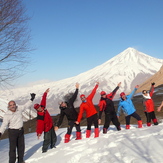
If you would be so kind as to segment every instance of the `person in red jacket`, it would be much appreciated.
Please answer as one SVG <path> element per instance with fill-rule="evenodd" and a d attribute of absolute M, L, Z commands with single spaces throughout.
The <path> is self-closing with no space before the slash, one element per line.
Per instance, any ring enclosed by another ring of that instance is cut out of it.
<path fill-rule="evenodd" d="M 154 87 L 155 83 L 151 83 L 151 88 L 149 92 L 149 94 L 147 90 L 143 90 L 142 92 L 143 98 L 144 112 L 146 116 L 147 120 L 147 126 L 151 126 L 151 120 L 153 121 L 154 125 L 158 125 L 158 122 L 155 115 L 154 108 L 154 103 L 152 99 L 152 98 L 154 91 Z"/>
<path fill-rule="evenodd" d="M 38 110 L 37 111 L 37 125 L 36 130 L 38 138 L 38 140 L 44 131 L 44 138 L 42 150 L 42 153 L 47 152 L 47 150 L 50 144 L 50 148 L 54 148 L 55 146 L 56 141 L 57 139 L 56 134 L 54 130 L 53 123 L 52 119 L 47 109 L 46 108 L 46 100 L 47 94 L 49 91 L 49 87 L 45 92 L 42 97 L 41 103 L 40 104 L 36 104 L 34 105 L 34 109 Z"/>
<path fill-rule="evenodd" d="M 93 137 L 99 137 L 98 119 L 96 108 L 95 108 L 93 103 L 92 100 L 95 94 L 99 84 L 99 82 L 97 82 L 95 86 L 90 95 L 86 98 L 84 94 L 81 94 L 80 97 L 82 102 L 80 106 L 79 114 L 77 119 L 76 124 L 79 124 L 81 120 L 82 116 L 85 110 L 86 114 L 87 120 L 87 123 L 86 138 L 89 138 L 91 134 L 91 126 L 93 122 L 95 127 L 94 132 L 95 136 Z"/>
<path fill-rule="evenodd" d="M 121 81 L 117 86 L 110 94 L 106 94 L 105 90 L 100 93 L 101 97 L 98 105 L 99 105 L 100 110 L 99 111 L 99 119 L 98 121 L 100 125 L 101 123 L 101 117 L 103 112 L 105 112 L 105 121 L 103 129 L 103 133 L 106 134 L 108 129 L 110 125 L 111 120 L 112 122 L 116 127 L 118 131 L 121 130 L 120 123 L 117 117 L 113 101 L 112 101 L 115 95 L 121 84 Z"/>

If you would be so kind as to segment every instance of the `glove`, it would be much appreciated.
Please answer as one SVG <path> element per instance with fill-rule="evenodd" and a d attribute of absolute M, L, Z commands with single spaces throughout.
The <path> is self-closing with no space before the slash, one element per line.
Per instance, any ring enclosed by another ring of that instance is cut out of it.
<path fill-rule="evenodd" d="M 150 84 L 153 86 L 156 84 L 154 82 Z"/>
<path fill-rule="evenodd" d="M 29 94 L 31 95 L 31 99 L 29 100 L 33 101 L 35 98 L 36 94 L 34 93 Z"/>

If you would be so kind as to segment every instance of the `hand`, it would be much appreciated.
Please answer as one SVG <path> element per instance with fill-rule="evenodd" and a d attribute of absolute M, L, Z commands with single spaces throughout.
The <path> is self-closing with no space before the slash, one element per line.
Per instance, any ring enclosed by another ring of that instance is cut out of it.
<path fill-rule="evenodd" d="M 139 85 L 136 85 L 135 88 L 138 89 L 139 87 Z"/>
<path fill-rule="evenodd" d="M 78 126 L 79 122 L 78 121 L 75 122 Z"/>
<path fill-rule="evenodd" d="M 157 110 L 159 113 L 161 111 L 161 107 L 158 107 Z"/>
<path fill-rule="evenodd" d="M 119 116 L 116 117 L 119 119 Z"/>
<path fill-rule="evenodd" d="M 118 82 L 118 87 L 122 86 L 121 85 L 121 81 L 119 84 Z"/>
<path fill-rule="evenodd" d="M 96 82 L 97 85 L 99 85 L 99 82 Z"/>
<path fill-rule="evenodd" d="M 58 126 L 55 126 L 54 129 L 56 132 L 58 130 Z"/>
<path fill-rule="evenodd" d="M 50 90 L 50 89 L 49 87 L 46 91 L 47 94 Z"/>
<path fill-rule="evenodd" d="M 37 135 L 38 139 L 41 137 L 41 134 L 39 134 Z"/>
<path fill-rule="evenodd" d="M 153 86 L 156 84 L 154 82 L 150 84 Z"/>
<path fill-rule="evenodd" d="M 77 90 L 79 87 L 79 83 L 75 83 L 77 84 L 75 86 Z"/>
<path fill-rule="evenodd" d="M 30 93 L 31 97 L 30 101 L 31 100 L 32 102 L 35 98 L 36 94 L 34 93 Z"/>
<path fill-rule="evenodd" d="M 101 124 L 101 119 L 99 119 L 98 122 L 98 124 Z"/>

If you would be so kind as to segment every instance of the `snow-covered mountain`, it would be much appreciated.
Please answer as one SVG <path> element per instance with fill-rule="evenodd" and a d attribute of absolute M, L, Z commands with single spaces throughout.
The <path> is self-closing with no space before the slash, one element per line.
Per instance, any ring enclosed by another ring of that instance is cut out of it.
<path fill-rule="evenodd" d="M 99 92 L 103 90 L 109 93 L 116 87 L 119 82 L 122 82 L 121 88 L 117 91 L 117 98 L 122 90 L 128 93 L 133 89 L 135 85 L 143 83 L 147 79 L 158 71 L 163 64 L 163 59 L 158 59 L 150 56 L 138 51 L 133 48 L 128 48 L 122 52 L 101 65 L 98 66 L 88 71 L 82 73 L 76 76 L 62 80 L 43 84 L 38 85 L 34 85 L 31 87 L 26 87 L 3 91 L 0 92 L 2 98 L 8 101 L 9 100 L 14 99 L 19 104 L 24 104 L 30 97 L 30 93 L 33 92 L 37 93 L 35 102 L 40 102 L 43 93 L 47 88 L 51 88 L 48 97 L 47 104 L 47 108 L 50 109 L 50 114 L 55 114 L 59 113 L 58 102 L 60 100 L 62 100 L 63 96 L 69 92 L 73 92 L 75 89 L 75 84 L 76 82 L 80 83 L 80 92 L 79 94 L 83 93 L 87 95 L 91 92 L 96 82 L 96 81 L 100 81 L 100 85 L 97 91 L 97 93 L 94 99 L 94 103 L 97 104 L 100 97 Z M 75 106 L 79 106 L 80 102 L 79 96 Z"/>

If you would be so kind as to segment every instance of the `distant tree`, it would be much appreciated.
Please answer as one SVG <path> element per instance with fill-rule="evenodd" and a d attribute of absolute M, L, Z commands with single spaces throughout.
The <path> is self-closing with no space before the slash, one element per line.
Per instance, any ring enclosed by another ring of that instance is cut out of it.
<path fill-rule="evenodd" d="M 25 8 L 23 5 L 21 0 L 0 0 L 0 86 L 4 86 L 9 84 L 11 85 L 14 79 L 21 76 L 24 70 L 29 63 L 29 59 L 28 55 L 31 50 L 33 50 L 29 47 L 30 33 L 29 35 L 30 32 L 27 27 L 27 23 L 29 19 L 29 17 L 23 13 L 25 13 Z"/>

